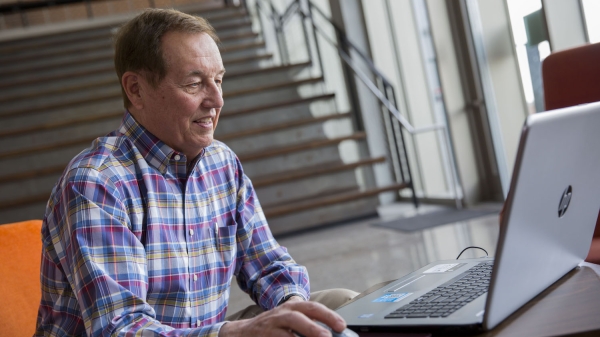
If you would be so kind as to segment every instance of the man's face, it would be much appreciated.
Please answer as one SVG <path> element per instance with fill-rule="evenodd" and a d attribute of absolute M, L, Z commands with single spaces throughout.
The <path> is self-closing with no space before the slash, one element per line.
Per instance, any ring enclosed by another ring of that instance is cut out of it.
<path fill-rule="evenodd" d="M 135 116 L 143 126 L 168 145 L 177 151 L 184 153 L 189 161 L 198 155 L 203 148 L 211 144 L 213 140 L 213 135 L 223 103 L 221 83 L 225 72 L 220 53 L 214 40 L 207 33 L 192 33 L 168 32 L 162 38 L 162 47 L 163 55 L 166 65 L 166 75 L 156 88 L 152 88 L 146 81 L 140 81 L 140 89 L 143 105 L 142 111 Z"/>

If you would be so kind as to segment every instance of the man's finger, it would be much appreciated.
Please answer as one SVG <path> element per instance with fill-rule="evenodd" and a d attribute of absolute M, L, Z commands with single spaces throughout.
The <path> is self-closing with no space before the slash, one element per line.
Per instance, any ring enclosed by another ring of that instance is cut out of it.
<path fill-rule="evenodd" d="M 289 304 L 289 309 L 294 310 L 300 312 L 310 319 L 317 320 L 325 324 L 333 329 L 334 331 L 339 332 L 343 331 L 346 327 L 346 324 L 342 317 L 338 314 L 319 303 L 315 302 L 294 302 Z"/>

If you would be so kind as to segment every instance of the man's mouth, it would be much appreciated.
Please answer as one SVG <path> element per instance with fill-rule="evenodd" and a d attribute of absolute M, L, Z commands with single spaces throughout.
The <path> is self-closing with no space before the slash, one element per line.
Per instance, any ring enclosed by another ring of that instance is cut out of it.
<path fill-rule="evenodd" d="M 212 127 L 212 117 L 205 117 L 207 118 L 202 118 L 194 121 L 194 123 L 201 125 L 199 126 L 208 127 Z"/>

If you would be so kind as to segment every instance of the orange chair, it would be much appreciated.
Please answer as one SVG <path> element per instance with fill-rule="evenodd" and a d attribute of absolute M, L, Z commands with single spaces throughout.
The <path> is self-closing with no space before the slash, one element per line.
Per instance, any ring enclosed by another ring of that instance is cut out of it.
<path fill-rule="evenodd" d="M 550 110 L 587 103 L 600 101 L 600 42 L 553 53 L 542 62 L 542 72 L 545 100 L 545 109 Z M 599 213 L 591 248 L 585 261 L 600 264 L 600 211 Z"/>
<path fill-rule="evenodd" d="M 41 243 L 41 220 L 32 220 L 23 222 L 0 225 L 0 336 L 8 336 L 15 337 L 26 336 L 31 337 L 35 330 L 38 309 L 41 297 L 40 281 Z"/>

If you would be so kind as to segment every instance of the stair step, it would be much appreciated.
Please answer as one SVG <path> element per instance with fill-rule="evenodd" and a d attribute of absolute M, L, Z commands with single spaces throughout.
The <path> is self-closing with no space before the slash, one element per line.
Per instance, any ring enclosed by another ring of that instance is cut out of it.
<path fill-rule="evenodd" d="M 5 42 L 0 45 L 0 53 L 16 52 L 23 49 L 32 48 L 37 48 L 49 45 L 63 44 L 70 43 L 74 43 L 100 37 L 104 35 L 109 36 L 111 28 L 119 26 L 112 23 L 108 23 L 104 25 L 87 28 L 80 28 L 77 30 L 42 36 L 38 36 Z M 196 11 L 192 11 L 193 14 L 201 16 L 207 19 L 211 24 L 217 24 L 218 21 L 229 21 L 236 18 L 242 18 L 248 15 L 245 10 L 226 8 L 207 9 Z M 232 22 L 225 22 L 229 25 Z"/>
<path fill-rule="evenodd" d="M 13 78 L 2 80 L 0 80 L 0 89 L 2 89 L 17 86 L 24 86 L 44 82 L 55 81 L 63 79 L 70 79 L 74 77 L 84 77 L 96 74 L 106 73 L 110 73 L 114 74 L 114 63 L 109 59 L 99 64 L 94 64 L 88 65 L 88 68 L 80 69 L 51 69 L 54 73 L 43 75 L 38 74 L 26 76 L 19 78 Z M 222 49 L 220 53 L 224 54 L 241 50 L 254 49 L 258 46 L 264 46 L 264 42 L 255 42 L 242 44 Z M 246 60 L 248 55 L 241 56 L 237 55 L 232 58 L 244 57 Z M 223 59 L 227 59 L 227 55 L 222 55 Z"/>
<path fill-rule="evenodd" d="M 112 49 L 112 40 L 109 38 L 105 38 L 74 45 L 55 46 L 55 48 L 45 49 L 26 50 L 19 53 L 0 55 L 0 65 L 29 61 L 30 60 L 43 58 L 47 59 L 53 57 L 65 55 L 76 54 L 100 50 Z"/>
<path fill-rule="evenodd" d="M 0 82 L 0 89 L 8 88 L 18 86 L 23 86 L 34 85 L 41 82 L 54 82 L 59 80 L 85 77 L 98 74 L 108 73 L 115 74 L 114 65 L 110 62 L 106 62 L 102 64 L 95 64 L 88 69 L 74 69 L 67 70 L 54 74 L 40 75 L 36 78 L 34 74 L 27 77 L 19 79 L 13 79 L 6 81 Z"/>
<path fill-rule="evenodd" d="M 49 46 L 63 45 L 88 41 L 93 39 L 104 38 L 109 38 L 111 35 L 110 28 L 104 27 L 80 31 L 78 35 L 76 35 L 67 33 L 51 35 L 52 36 L 45 36 L 42 38 L 34 38 L 20 41 L 24 41 L 19 44 L 14 43 L 12 44 L 0 44 L 0 54 L 16 53 L 31 49 L 38 49 Z"/>
<path fill-rule="evenodd" d="M 117 100 L 122 98 L 121 90 L 119 86 L 115 85 L 114 86 L 103 88 L 104 89 L 101 93 L 97 93 L 90 97 L 73 97 L 68 100 L 60 100 L 56 102 L 48 103 L 41 102 L 42 106 L 33 106 L 14 109 L 9 111 L 5 111 L 0 114 L 0 119 L 37 113 L 43 113 L 44 111 L 89 103 L 107 100 Z"/>
<path fill-rule="evenodd" d="M 50 176 L 54 175 L 58 177 L 59 174 L 64 171 L 66 165 L 66 164 L 52 166 L 25 171 L 21 171 L 14 173 L 0 176 L 0 185 L 5 184 L 11 182 L 16 182 L 33 178 L 39 177 Z"/>
<path fill-rule="evenodd" d="M 89 116 L 85 116 L 67 120 L 59 120 L 48 122 L 42 124 L 23 127 L 0 131 L 0 139 L 2 138 L 38 132 L 48 130 L 53 130 L 85 124 L 105 120 L 118 118 L 123 116 L 123 111 L 116 112 L 112 112 Z"/>
<path fill-rule="evenodd" d="M 323 81 L 323 77 L 317 77 L 315 78 L 311 78 L 299 80 L 295 80 L 269 84 L 260 86 L 256 86 L 252 88 L 248 88 L 236 90 L 231 92 L 224 92 L 223 95 L 224 98 L 230 98 L 252 94 L 256 93 L 261 92 L 289 87 L 293 87 L 305 84 L 309 84 L 318 83 Z"/>
<path fill-rule="evenodd" d="M 375 196 L 384 192 L 397 191 L 410 187 L 404 183 L 394 184 L 384 187 L 375 188 L 362 191 L 356 191 L 340 193 L 324 196 L 316 195 L 307 200 L 288 202 L 280 205 L 266 206 L 263 207 L 267 219 L 282 216 L 315 208 L 322 207 L 355 200 L 371 196 Z"/>
<path fill-rule="evenodd" d="M 8 76 L 13 76 L 20 73 L 26 72 L 43 71 L 52 68 L 57 68 L 59 67 L 63 69 L 77 65 L 105 61 L 112 62 L 114 55 L 112 48 L 106 48 L 106 50 L 102 50 L 87 54 L 79 53 L 75 55 L 66 55 L 60 58 L 46 59 L 34 59 L 27 62 L 20 60 L 18 64 L 14 65 L 5 65 L 0 68 L 0 73 L 3 77 Z M 221 42 L 225 43 L 243 38 L 256 38 L 260 35 L 251 31 L 241 33 L 229 34 L 220 38 Z"/>
<path fill-rule="evenodd" d="M 14 64 L 10 64 L 0 67 L 0 75 L 4 76 L 14 76 L 23 73 L 42 72 L 51 68 L 62 68 L 62 69 L 83 64 L 92 64 L 98 62 L 112 62 L 114 54 L 112 49 L 108 50 L 108 49 L 86 54 L 82 53 L 78 53 L 77 55 L 68 55 L 61 58 L 34 60 L 31 62 L 21 62 Z"/>
<path fill-rule="evenodd" d="M 227 74 L 227 80 L 250 76 L 264 74 L 268 74 L 287 70 L 294 69 L 302 69 L 306 67 L 311 65 L 310 61 L 294 64 L 274 66 L 266 68 L 258 69 L 253 69 L 241 71 L 237 72 L 233 74 Z"/>
<path fill-rule="evenodd" d="M 49 199 L 50 191 L 47 193 L 42 193 L 25 197 L 20 198 L 16 198 L 11 200 L 0 202 L 0 210 L 4 210 L 26 206 L 36 203 L 47 202 Z M 38 219 L 43 216 L 43 213 L 32 217 Z"/>
<path fill-rule="evenodd" d="M 223 62 L 226 68 L 229 65 L 242 63 L 260 61 L 260 60 L 269 59 L 273 57 L 273 53 L 262 53 L 264 54 L 252 55 L 248 55 L 233 57 L 229 58 L 223 57 Z"/>
<path fill-rule="evenodd" d="M 234 110 L 230 110 L 222 111 L 219 118 L 221 119 L 241 115 L 256 113 L 271 109 L 300 104 L 308 103 L 316 101 L 333 99 L 335 96 L 335 94 L 324 94 L 303 98 L 297 98 L 275 103 L 270 103 L 262 105 L 251 107 L 246 107 Z"/>
<path fill-rule="evenodd" d="M 385 162 L 387 158 L 383 157 L 364 159 L 351 163 L 335 162 L 302 169 L 293 171 L 286 171 L 279 174 L 272 174 L 265 176 L 252 178 L 254 188 L 260 188 L 281 183 L 298 180 L 306 178 L 325 174 L 354 169 L 360 167 Z"/>
<path fill-rule="evenodd" d="M 318 140 L 310 141 L 291 145 L 279 147 L 247 153 L 238 153 L 238 157 L 242 163 L 272 157 L 286 155 L 295 152 L 336 145 L 346 140 L 362 140 L 366 139 L 366 134 L 363 132 L 357 132 L 352 135 L 330 139 Z M 2 154 L 0 154 L 0 158 L 2 158 Z"/>
<path fill-rule="evenodd" d="M 346 118 L 352 117 L 349 113 L 338 113 L 320 117 L 300 119 L 272 125 L 269 125 L 253 129 L 239 131 L 221 135 L 216 134 L 215 137 L 219 140 L 225 142 L 233 139 L 257 135 L 263 135 L 274 131 L 278 131 L 300 126 L 321 123 L 330 120 Z"/>
<path fill-rule="evenodd" d="M 83 146 L 88 145 L 95 139 L 100 135 L 95 136 L 87 136 L 75 139 L 48 144 L 39 145 L 23 149 L 12 150 L 0 152 L 0 160 L 3 160 L 21 156 L 25 156 L 43 152 L 50 152 L 54 150 L 64 148 L 76 146 Z"/>
<path fill-rule="evenodd" d="M 261 41 L 248 41 L 234 45 L 227 46 L 223 46 L 219 47 L 221 54 L 238 52 L 239 51 L 243 50 L 260 48 L 264 48 L 266 45 L 264 41 L 260 40 Z"/>
<path fill-rule="evenodd" d="M 0 103 L 4 103 L 12 101 L 36 99 L 40 99 L 44 96 L 52 95 L 65 94 L 71 92 L 90 89 L 103 87 L 111 85 L 121 87 L 115 74 L 107 74 L 107 75 L 97 79 L 91 79 L 83 83 L 78 83 L 56 87 L 50 87 L 45 90 L 40 90 L 33 92 L 22 92 L 14 94 L 10 96 L 0 97 Z"/>

